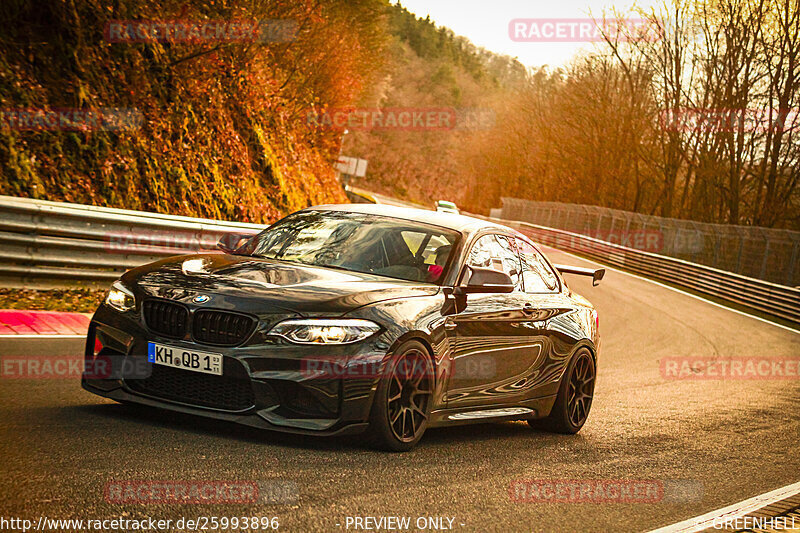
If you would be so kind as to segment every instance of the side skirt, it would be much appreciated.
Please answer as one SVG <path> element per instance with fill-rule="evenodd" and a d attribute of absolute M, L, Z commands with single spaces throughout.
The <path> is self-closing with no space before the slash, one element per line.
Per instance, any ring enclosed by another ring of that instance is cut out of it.
<path fill-rule="evenodd" d="M 441 409 L 431 412 L 429 427 L 441 427 L 475 423 L 522 420 L 541 418 L 548 416 L 557 396 L 555 395 L 545 397 L 526 400 L 517 403 L 496 405 L 463 407 L 452 409 Z"/>

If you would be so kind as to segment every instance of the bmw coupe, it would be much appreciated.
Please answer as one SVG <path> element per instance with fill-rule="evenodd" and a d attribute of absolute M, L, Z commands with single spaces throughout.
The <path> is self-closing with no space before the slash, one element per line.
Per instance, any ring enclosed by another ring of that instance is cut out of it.
<path fill-rule="evenodd" d="M 409 451 L 430 427 L 502 420 L 526 420 L 533 426 L 563 433 L 577 433 L 587 420 L 593 399 L 599 342 L 597 310 L 566 285 L 561 273 L 588 275 L 599 281 L 604 270 L 554 266 L 530 239 L 509 227 L 462 215 L 379 205 L 315 206 L 290 215 L 255 235 L 223 237 L 220 251 L 168 258 L 130 270 L 113 284 L 106 299 L 93 316 L 87 339 L 82 387 L 95 394 L 117 400 L 287 432 L 322 435 L 366 432 L 375 445 L 391 451 Z M 115 372 L 97 372 L 107 360 Z"/>

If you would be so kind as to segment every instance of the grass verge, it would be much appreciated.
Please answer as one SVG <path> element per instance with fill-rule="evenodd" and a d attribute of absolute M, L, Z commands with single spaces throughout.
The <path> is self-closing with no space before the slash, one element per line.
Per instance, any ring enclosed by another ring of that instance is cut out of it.
<path fill-rule="evenodd" d="M 0 309 L 39 310 L 90 313 L 94 312 L 106 296 L 108 290 L 102 289 L 51 289 L 45 290 L 0 288 Z"/>

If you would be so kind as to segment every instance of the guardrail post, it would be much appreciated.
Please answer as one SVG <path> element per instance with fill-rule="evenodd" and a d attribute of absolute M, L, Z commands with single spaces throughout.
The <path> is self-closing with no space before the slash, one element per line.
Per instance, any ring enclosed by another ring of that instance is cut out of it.
<path fill-rule="evenodd" d="M 766 279 L 767 261 L 770 251 L 770 245 L 771 241 L 768 237 L 766 240 L 763 257 L 761 270 L 760 277 L 762 279 Z"/>
<path fill-rule="evenodd" d="M 744 243 L 744 237 L 738 232 L 739 246 L 736 263 L 735 272 L 737 273 L 741 273 L 741 265 Z"/>

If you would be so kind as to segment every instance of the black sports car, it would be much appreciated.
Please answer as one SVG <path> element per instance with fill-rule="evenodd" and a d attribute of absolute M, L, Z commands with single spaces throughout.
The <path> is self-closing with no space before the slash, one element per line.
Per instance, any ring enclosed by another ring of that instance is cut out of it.
<path fill-rule="evenodd" d="M 254 236 L 220 241 L 224 251 L 172 257 L 130 270 L 115 283 L 90 323 L 82 384 L 87 391 L 109 398 L 287 432 L 328 435 L 367 431 L 370 438 L 384 449 L 399 451 L 413 448 L 428 427 L 494 420 L 526 420 L 532 425 L 566 433 L 579 432 L 589 413 L 593 396 L 599 339 L 597 313 L 590 303 L 567 287 L 558 270 L 602 278 L 603 270 L 553 266 L 528 238 L 510 228 L 462 215 L 386 206 L 365 204 L 312 207 L 290 215 Z M 98 372 L 110 360 L 112 371 Z"/>

